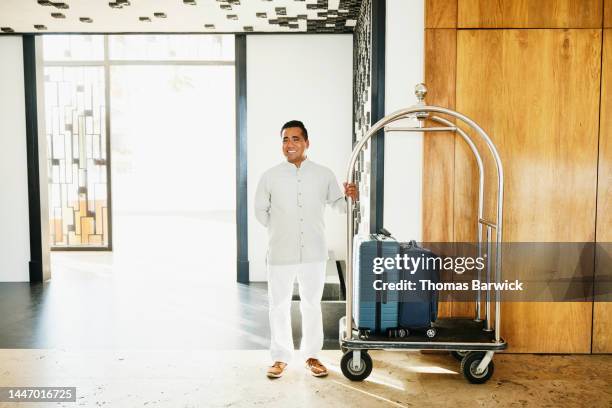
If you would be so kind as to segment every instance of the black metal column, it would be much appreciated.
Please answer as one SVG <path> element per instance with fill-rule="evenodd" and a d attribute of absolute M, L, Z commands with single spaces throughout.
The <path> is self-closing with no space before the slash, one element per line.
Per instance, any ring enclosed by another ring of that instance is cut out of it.
<path fill-rule="evenodd" d="M 246 61 L 246 35 L 242 34 L 235 35 L 235 78 L 236 100 L 236 214 L 237 264 L 237 282 L 242 283 L 249 283 L 248 237 L 248 208 L 247 185 L 247 131 L 246 127 L 247 115 L 247 94 Z"/>
<path fill-rule="evenodd" d="M 372 0 L 372 40 L 371 73 L 372 77 L 371 92 L 372 97 L 371 116 L 371 125 L 385 116 L 385 56 L 386 0 Z M 377 232 L 383 225 L 384 191 L 384 130 L 380 130 L 376 136 L 371 139 L 371 161 L 372 165 L 371 172 L 370 213 L 370 232 Z"/>
<path fill-rule="evenodd" d="M 31 283 L 38 283 L 43 281 L 42 242 L 42 235 L 40 195 L 39 159 L 38 136 L 37 108 L 36 71 L 36 60 L 35 35 L 22 35 L 23 45 L 24 79 L 27 157 L 28 191 L 29 219 L 30 250 L 29 277 Z"/>

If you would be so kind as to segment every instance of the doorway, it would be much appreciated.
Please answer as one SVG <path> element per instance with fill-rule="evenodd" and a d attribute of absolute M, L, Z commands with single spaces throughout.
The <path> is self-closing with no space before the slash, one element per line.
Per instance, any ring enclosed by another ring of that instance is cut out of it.
<path fill-rule="evenodd" d="M 235 283 L 236 230 L 235 225 L 235 106 L 234 39 L 231 35 L 55 35 L 44 37 L 45 113 L 50 181 L 50 236 L 53 270 L 79 269 L 75 265 L 97 266 L 100 274 L 112 268 L 114 275 L 132 279 L 180 280 L 216 282 L 224 286 Z"/>

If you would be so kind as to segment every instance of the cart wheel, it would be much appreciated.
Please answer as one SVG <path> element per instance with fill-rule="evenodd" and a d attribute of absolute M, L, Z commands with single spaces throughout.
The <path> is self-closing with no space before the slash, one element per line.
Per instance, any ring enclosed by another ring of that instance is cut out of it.
<path fill-rule="evenodd" d="M 461 370 L 468 381 L 474 384 L 481 384 L 486 382 L 490 379 L 494 372 L 494 364 L 492 360 L 481 374 L 476 374 L 476 369 L 484 356 L 484 352 L 469 352 L 463 359 L 461 363 Z"/>
<path fill-rule="evenodd" d="M 409 335 L 409 331 L 407 329 L 401 328 L 400 330 L 399 328 L 398 334 L 400 338 L 404 338 L 408 336 Z"/>
<path fill-rule="evenodd" d="M 436 336 L 437 332 L 438 331 L 434 328 L 432 327 L 428 329 L 427 328 L 426 334 L 428 338 L 434 338 Z"/>
<path fill-rule="evenodd" d="M 459 361 L 462 361 L 464 357 L 468 354 L 468 351 L 458 351 L 454 350 L 450 352 L 453 357 Z"/>
<path fill-rule="evenodd" d="M 361 363 L 359 369 L 356 370 L 352 365 L 353 357 L 352 351 L 348 351 L 348 352 L 344 354 L 341 360 L 341 369 L 344 376 L 348 379 L 352 381 L 362 381 L 367 378 L 370 374 L 372 370 L 373 364 L 372 360 L 366 350 L 361 351 L 360 361 Z"/>

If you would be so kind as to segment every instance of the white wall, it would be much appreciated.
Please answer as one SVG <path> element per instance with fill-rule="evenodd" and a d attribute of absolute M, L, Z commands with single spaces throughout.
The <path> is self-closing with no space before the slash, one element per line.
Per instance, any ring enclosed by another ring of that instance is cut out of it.
<path fill-rule="evenodd" d="M 333 169 L 340 184 L 344 180 L 345 166 L 350 155 L 352 126 L 352 35 L 294 35 L 263 35 L 247 36 L 247 99 L 248 213 L 250 276 L 251 281 L 266 281 L 265 256 L 267 248 L 267 231 L 254 219 L 253 198 L 258 180 L 264 171 L 284 160 L 281 150 L 280 128 L 286 121 L 294 119 L 302 120 L 308 129 L 311 146 L 308 152 L 309 159 Z M 337 259 L 345 259 L 345 217 L 328 209 L 326 219 L 328 244 Z"/>
<path fill-rule="evenodd" d="M 386 0 L 386 50 L 385 73 L 385 108 L 386 114 L 415 104 L 414 86 L 424 80 L 424 0 Z M 391 132 L 385 135 L 384 225 L 398 240 L 405 241 L 414 239 L 419 241 L 422 236 L 422 182 L 423 142 L 421 133 Z"/>
<path fill-rule="evenodd" d="M 0 108 L 0 282 L 29 281 L 28 263 L 30 258 L 29 240 L 28 191 L 26 145 L 25 107 L 22 39 L 18 36 L 0 37 Z"/>

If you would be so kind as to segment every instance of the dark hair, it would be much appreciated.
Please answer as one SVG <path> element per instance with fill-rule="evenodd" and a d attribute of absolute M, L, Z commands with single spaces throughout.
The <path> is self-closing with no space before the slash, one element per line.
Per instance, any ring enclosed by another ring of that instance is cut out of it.
<path fill-rule="evenodd" d="M 293 120 L 286 122 L 282 127 L 280 132 L 282 137 L 282 131 L 288 128 L 296 127 L 301 129 L 303 134 L 304 140 L 308 141 L 308 134 L 307 130 L 302 122 L 298 120 Z"/>

